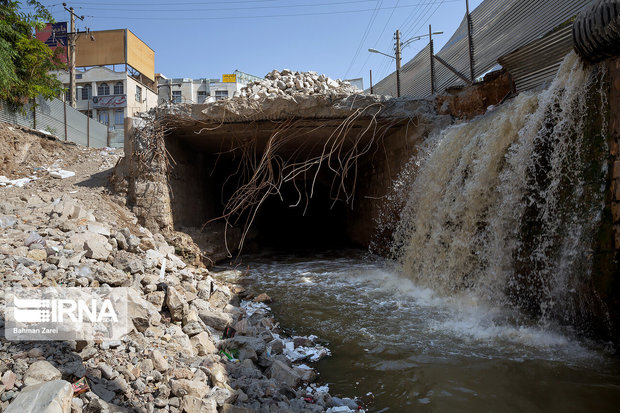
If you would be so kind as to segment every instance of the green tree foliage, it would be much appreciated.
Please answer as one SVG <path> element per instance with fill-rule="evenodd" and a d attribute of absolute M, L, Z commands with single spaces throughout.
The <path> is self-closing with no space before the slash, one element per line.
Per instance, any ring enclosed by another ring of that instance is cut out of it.
<path fill-rule="evenodd" d="M 65 67 L 59 57 L 62 51 L 59 47 L 55 53 L 42 42 L 35 38 L 35 29 L 42 29 L 47 22 L 52 22 L 53 18 L 47 9 L 36 0 L 29 0 L 25 2 L 31 10 L 27 12 L 22 9 L 22 2 L 0 0 L 0 98 L 15 107 L 19 107 L 30 100 L 40 95 L 46 98 L 57 96 L 63 91 L 63 86 L 57 78 L 48 72 Z"/>

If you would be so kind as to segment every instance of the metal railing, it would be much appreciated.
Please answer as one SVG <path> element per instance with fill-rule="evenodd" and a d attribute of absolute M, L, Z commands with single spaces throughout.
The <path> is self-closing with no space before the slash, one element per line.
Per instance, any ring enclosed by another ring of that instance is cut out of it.
<path fill-rule="evenodd" d="M 0 100 L 0 121 L 6 122 L 50 133 L 61 140 L 71 141 L 81 145 L 98 148 L 108 147 L 108 128 L 104 125 L 78 111 L 59 99 L 45 100 L 39 96 L 34 110 L 31 104 L 25 105 L 23 110 L 13 110 L 5 103 Z"/>

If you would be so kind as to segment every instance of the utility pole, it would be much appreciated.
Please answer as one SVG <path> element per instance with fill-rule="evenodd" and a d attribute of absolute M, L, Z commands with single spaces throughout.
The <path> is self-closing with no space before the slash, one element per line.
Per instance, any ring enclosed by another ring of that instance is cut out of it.
<path fill-rule="evenodd" d="M 472 22 L 470 13 L 469 8 L 469 0 L 466 0 L 466 16 L 467 20 L 468 38 L 469 55 L 470 67 L 470 79 L 473 84 L 475 79 L 474 62 L 474 53 L 472 35 Z"/>
<path fill-rule="evenodd" d="M 430 23 L 429 25 L 429 35 L 430 57 L 430 65 L 431 73 L 431 94 L 435 94 L 434 70 L 434 49 L 432 37 L 432 29 Z"/>
<path fill-rule="evenodd" d="M 83 21 L 84 16 L 77 16 L 74 12 L 73 6 L 67 9 L 67 4 L 63 2 L 63 7 L 69 12 L 71 17 L 70 24 L 70 33 L 68 33 L 69 51 L 69 63 L 70 85 L 69 84 L 70 92 L 70 103 L 73 108 L 77 107 L 76 106 L 76 85 L 75 62 L 75 54 L 77 34 L 75 26 L 75 19 L 76 17 Z"/>
<path fill-rule="evenodd" d="M 396 69 L 397 91 L 397 97 L 401 97 L 401 84 L 400 80 L 401 60 L 401 52 L 400 31 L 396 29 L 396 35 L 395 33 L 396 41 L 395 55 L 396 65 Z"/>
<path fill-rule="evenodd" d="M 373 87 L 372 74 L 372 70 L 370 70 L 370 93 L 373 94 Z"/>

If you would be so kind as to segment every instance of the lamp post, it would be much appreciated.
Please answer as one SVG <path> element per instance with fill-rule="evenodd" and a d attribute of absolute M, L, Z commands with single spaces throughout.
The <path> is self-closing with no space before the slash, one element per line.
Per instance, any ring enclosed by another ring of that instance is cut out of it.
<path fill-rule="evenodd" d="M 432 35 L 439 34 L 443 34 L 443 32 L 431 32 L 429 27 L 429 34 L 422 35 L 413 37 L 403 42 L 400 41 L 400 31 L 396 29 L 395 38 L 395 56 L 393 56 L 372 48 L 368 49 L 369 52 L 381 54 L 396 60 L 396 65 L 397 94 L 397 98 L 401 96 L 400 76 L 401 64 L 401 50 L 405 47 L 409 45 L 413 42 L 421 39 L 428 36 L 431 40 L 431 51 L 432 49 Z"/>
<path fill-rule="evenodd" d="M 372 53 L 382 54 L 383 55 L 391 58 L 396 60 L 396 65 L 397 85 L 397 97 L 400 97 L 400 53 L 397 53 L 397 56 L 393 56 L 372 48 L 369 48 L 368 51 Z"/>

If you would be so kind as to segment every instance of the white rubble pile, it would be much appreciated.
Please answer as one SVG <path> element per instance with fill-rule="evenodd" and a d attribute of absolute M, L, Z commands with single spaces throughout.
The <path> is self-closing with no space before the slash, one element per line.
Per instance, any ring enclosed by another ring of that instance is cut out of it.
<path fill-rule="evenodd" d="M 359 89 L 353 86 L 348 82 L 340 80 L 334 80 L 322 74 L 320 75 L 316 72 L 298 72 L 285 69 L 281 71 L 274 70 L 266 75 L 264 79 L 250 83 L 240 91 L 239 95 L 243 98 L 258 100 L 262 98 L 289 95 L 313 95 L 317 94 L 330 95 L 348 95 L 362 93 Z"/>
<path fill-rule="evenodd" d="M 154 234 L 133 222 L 132 230 L 115 222 L 100 220 L 101 215 L 88 200 L 52 191 L 44 181 L 55 178 L 41 178 L 28 188 L 4 188 L 0 208 L 0 307 L 5 305 L 5 291 L 11 287 L 46 287 L 60 285 L 70 287 L 126 286 L 130 289 L 128 311 L 133 329 L 129 334 L 116 341 L 24 342 L 0 340 L 0 412 L 42 411 L 64 413 L 125 412 L 129 411 L 163 413 L 280 411 L 321 412 L 347 404 L 324 391 L 306 391 L 317 378 L 315 370 L 306 364 L 329 354 L 329 350 L 316 343 L 317 336 L 284 338 L 268 308 L 260 299 L 271 300 L 263 293 L 251 301 L 242 287 L 216 280 L 231 276 L 226 272 L 220 275 L 184 263 L 161 234 Z M 69 384 L 85 377 L 91 391 L 74 395 Z M 228 326 L 237 331 L 232 337 L 224 337 Z M 5 320 L 0 316 L 0 330 Z"/>
<path fill-rule="evenodd" d="M 162 233 L 154 233 L 139 225 L 137 217 L 126 207 L 116 204 L 93 179 L 107 159 L 115 160 L 112 150 L 84 150 L 75 148 L 89 158 L 100 157 L 93 162 L 83 162 L 81 157 L 61 170 L 60 161 L 48 166 L 23 165 L 22 171 L 35 170 L 40 176 L 23 186 L 5 177 L 0 202 L 0 309 L 6 308 L 7 292 L 11 288 L 73 287 L 125 287 L 129 290 L 126 303 L 130 332 L 117 340 L 45 341 L 8 341 L 0 334 L 0 412 L 94 413 L 99 412 L 178 413 L 320 412 L 354 404 L 319 391 L 313 383 L 318 375 L 309 363 L 329 354 L 329 350 L 318 344 L 316 336 L 287 338 L 283 335 L 266 304 L 272 299 L 264 293 L 252 298 L 237 282 L 241 272 L 210 273 L 205 267 L 185 263 Z M 84 186 L 71 177 L 73 170 L 89 184 Z M 4 313 L 0 310 L 0 332 L 6 327 Z"/>

